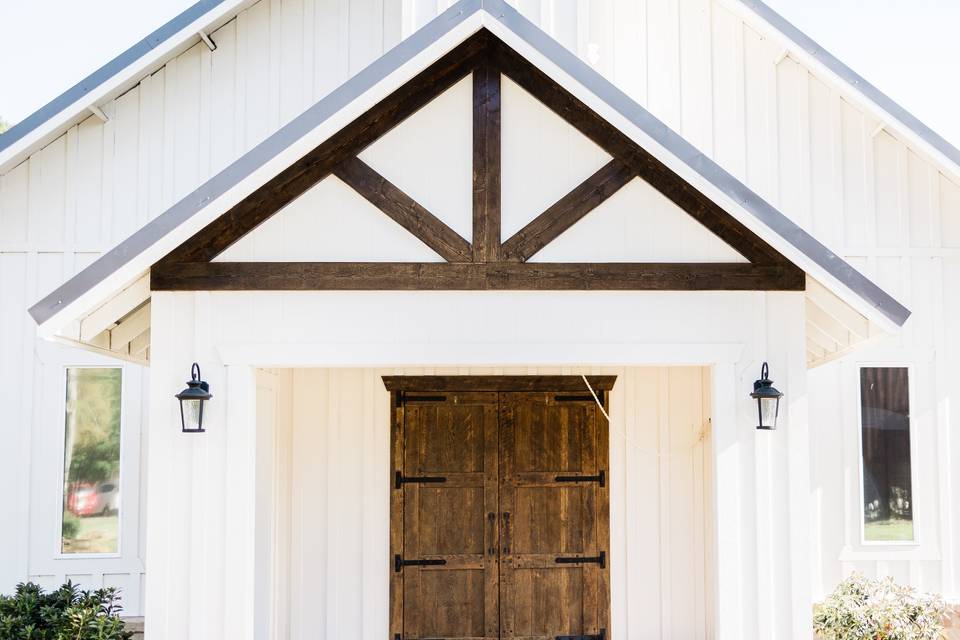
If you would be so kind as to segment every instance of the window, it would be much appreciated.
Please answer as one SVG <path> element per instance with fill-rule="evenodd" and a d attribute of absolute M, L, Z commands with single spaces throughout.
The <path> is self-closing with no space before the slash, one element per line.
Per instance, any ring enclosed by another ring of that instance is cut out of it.
<path fill-rule="evenodd" d="M 913 515 L 908 369 L 904 367 L 865 367 L 860 370 L 860 381 L 864 539 L 873 542 L 913 541 L 915 537 Z"/>
<path fill-rule="evenodd" d="M 89 367 L 91 368 L 66 368 L 66 396 L 61 539 L 61 552 L 65 554 L 119 553 L 121 390 L 122 368 Z"/>

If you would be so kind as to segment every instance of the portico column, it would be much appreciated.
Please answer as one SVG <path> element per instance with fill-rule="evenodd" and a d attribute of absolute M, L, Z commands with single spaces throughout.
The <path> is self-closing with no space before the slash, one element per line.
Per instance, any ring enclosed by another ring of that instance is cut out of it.
<path fill-rule="evenodd" d="M 247 366 L 222 366 L 208 334 L 212 329 L 208 313 L 209 293 L 154 293 L 151 304 L 151 361 L 146 540 L 146 633 L 148 637 L 197 640 L 232 639 L 253 639 L 254 599 L 255 475 L 256 448 L 255 387 L 253 369 Z M 182 433 L 178 402 L 172 396 L 183 387 L 192 362 L 198 362 L 214 396 L 204 408 L 204 433 Z"/>

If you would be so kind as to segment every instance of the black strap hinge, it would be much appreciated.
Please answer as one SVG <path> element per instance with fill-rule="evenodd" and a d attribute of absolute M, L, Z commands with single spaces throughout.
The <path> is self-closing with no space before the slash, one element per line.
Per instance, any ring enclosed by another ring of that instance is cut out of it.
<path fill-rule="evenodd" d="M 575 395 L 557 395 L 553 397 L 556 402 L 593 402 L 598 401 L 602 404 L 604 404 L 604 398 L 605 390 L 600 389 L 595 392 L 597 396 L 596 400 L 591 394 Z"/>
<path fill-rule="evenodd" d="M 426 402 L 446 402 L 448 396 L 444 395 L 410 395 L 409 392 L 403 390 L 395 392 L 395 404 L 398 408 L 407 403 Z"/>
<path fill-rule="evenodd" d="M 606 640 L 606 630 L 601 628 L 599 634 L 587 635 L 568 635 L 556 636 L 554 640 Z"/>
<path fill-rule="evenodd" d="M 601 551 L 599 555 L 594 557 L 577 556 L 569 557 L 556 557 L 554 561 L 558 564 L 598 564 L 601 568 L 605 568 L 606 562 L 606 558 L 605 551 Z"/>
<path fill-rule="evenodd" d="M 405 566 L 439 566 L 446 565 L 447 561 L 444 559 L 425 559 L 407 560 L 397 553 L 394 557 L 394 572 L 400 573 Z"/>
<path fill-rule="evenodd" d="M 597 482 L 601 488 L 605 486 L 605 471 L 601 470 L 597 475 L 590 476 L 582 475 L 559 475 L 555 477 L 555 482 L 568 482 L 572 483 L 583 482 Z"/>
<path fill-rule="evenodd" d="M 395 473 L 395 489 L 401 489 L 404 484 L 435 484 L 444 483 L 447 481 L 446 477 L 438 476 L 404 476 L 401 471 L 397 470 Z"/>

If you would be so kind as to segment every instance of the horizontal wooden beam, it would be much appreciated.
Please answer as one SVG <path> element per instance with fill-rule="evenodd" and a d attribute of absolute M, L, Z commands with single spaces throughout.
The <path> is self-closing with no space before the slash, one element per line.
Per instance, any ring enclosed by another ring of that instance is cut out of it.
<path fill-rule="evenodd" d="M 524 262 L 602 203 L 635 177 L 636 173 L 619 160 L 613 159 L 603 167 L 538 216 L 504 243 L 501 249 L 503 260 Z"/>
<path fill-rule="evenodd" d="M 344 161 L 334 169 L 334 175 L 339 178 L 367 200 L 449 262 L 468 262 L 472 260 L 470 243 L 463 238 L 430 212 L 360 159 L 355 157 Z"/>
<path fill-rule="evenodd" d="M 406 263 L 371 262 L 362 263 L 194 262 L 155 265 L 151 274 L 151 285 L 154 290 L 796 290 L 804 290 L 804 273 L 788 266 L 735 263 Z"/>
<path fill-rule="evenodd" d="M 439 376 L 383 376 L 382 380 L 387 390 L 392 391 L 427 392 L 456 391 L 513 391 L 517 392 L 532 391 L 566 392 L 575 391 L 589 394 L 589 390 L 580 375 L 513 375 L 493 376 L 473 375 Z M 594 390 L 611 390 L 616 383 L 617 375 L 588 375 L 587 379 Z"/>

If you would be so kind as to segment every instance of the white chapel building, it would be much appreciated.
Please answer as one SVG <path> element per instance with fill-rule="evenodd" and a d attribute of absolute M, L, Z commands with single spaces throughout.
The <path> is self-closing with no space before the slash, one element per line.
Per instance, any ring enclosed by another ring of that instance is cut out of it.
<path fill-rule="evenodd" d="M 0 482 L 9 489 L 0 532 L 0 593 L 22 581 L 120 588 L 126 615 L 144 618 L 148 640 L 810 639 L 813 606 L 851 572 L 883 576 L 960 602 L 960 338 L 960 151 L 759 0 L 201 0 L 0 137 Z"/>

